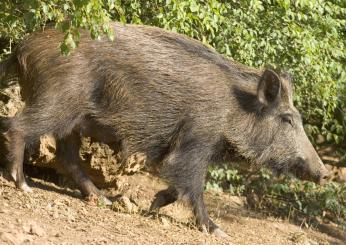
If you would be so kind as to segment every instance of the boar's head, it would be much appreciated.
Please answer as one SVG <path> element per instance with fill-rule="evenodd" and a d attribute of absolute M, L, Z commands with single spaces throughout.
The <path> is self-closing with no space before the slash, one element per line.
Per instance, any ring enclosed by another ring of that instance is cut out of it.
<path fill-rule="evenodd" d="M 244 146 L 242 151 L 248 156 L 250 156 L 258 162 L 267 164 L 273 171 L 280 174 L 290 172 L 294 174 L 298 177 L 305 180 L 310 180 L 323 185 L 328 177 L 328 172 L 308 138 L 304 130 L 300 114 L 293 104 L 292 91 L 292 85 L 289 77 L 284 75 L 280 76 L 275 72 L 267 68 L 263 73 L 257 85 L 257 94 L 252 96 L 252 102 L 246 99 L 247 113 L 242 113 L 241 124 L 237 130 L 238 138 L 237 142 Z M 244 96 L 239 96 L 238 100 L 244 100 Z M 242 110 L 244 111 L 244 105 Z"/>

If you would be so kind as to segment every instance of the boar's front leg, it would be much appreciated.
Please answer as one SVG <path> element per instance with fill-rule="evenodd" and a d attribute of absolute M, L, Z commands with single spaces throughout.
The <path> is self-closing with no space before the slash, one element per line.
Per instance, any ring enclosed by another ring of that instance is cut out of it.
<path fill-rule="evenodd" d="M 70 174 L 74 181 L 78 186 L 80 190 L 85 197 L 91 197 L 95 196 L 100 198 L 107 206 L 112 204 L 110 200 L 103 196 L 101 194 L 97 187 L 95 186 L 91 180 L 84 172 L 81 168 L 79 164 L 80 160 L 79 154 L 79 150 L 81 145 L 80 135 L 75 132 L 72 132 L 71 135 L 65 137 L 57 140 L 57 149 L 56 151 L 58 162 L 62 164 L 68 173 Z"/>
<path fill-rule="evenodd" d="M 163 206 L 175 201 L 174 199 L 175 195 L 172 195 L 172 187 L 178 192 L 177 197 L 187 199 L 193 210 L 194 215 L 196 219 L 196 223 L 199 229 L 216 235 L 222 237 L 227 237 L 227 235 L 210 219 L 205 206 L 203 196 L 205 177 L 208 165 L 213 152 L 211 148 L 196 144 L 197 141 L 193 140 L 182 144 L 179 148 L 170 153 L 164 162 L 164 168 L 162 172 L 163 177 L 168 181 L 171 187 L 166 190 L 157 193 L 152 205 Z M 157 201 L 156 205 L 155 200 L 166 200 L 164 201 Z"/>

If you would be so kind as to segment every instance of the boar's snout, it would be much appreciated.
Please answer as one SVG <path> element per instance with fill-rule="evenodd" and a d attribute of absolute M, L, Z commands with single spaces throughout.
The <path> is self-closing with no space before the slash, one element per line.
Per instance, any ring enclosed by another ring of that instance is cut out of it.
<path fill-rule="evenodd" d="M 326 184 L 329 179 L 330 175 L 330 173 L 326 168 L 324 165 L 320 170 L 318 175 L 317 176 L 316 183 L 320 184 L 318 185 L 322 185 Z M 324 164 L 322 163 L 321 163 L 322 165 Z"/>
<path fill-rule="evenodd" d="M 297 157 L 295 166 L 292 166 L 295 168 L 294 172 L 296 172 L 297 177 L 302 178 L 300 179 L 312 181 L 320 185 L 324 185 L 328 181 L 329 177 L 329 172 L 325 166 L 311 143 L 303 130 L 302 130 L 300 135 L 303 136 L 297 141 L 299 142 L 298 153 L 296 156 Z"/>
<path fill-rule="evenodd" d="M 312 181 L 320 185 L 322 185 L 326 184 L 329 178 L 329 172 L 326 168 L 321 160 L 317 157 L 318 158 L 313 160 L 306 158 L 298 157 L 297 161 L 297 165 L 295 167 L 295 172 L 296 174 L 300 179 Z"/>

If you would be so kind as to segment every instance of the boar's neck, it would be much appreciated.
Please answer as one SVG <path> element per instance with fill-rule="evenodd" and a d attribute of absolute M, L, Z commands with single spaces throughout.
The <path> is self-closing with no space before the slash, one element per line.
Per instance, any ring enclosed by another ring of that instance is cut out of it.
<path fill-rule="evenodd" d="M 257 164 L 262 164 L 264 160 L 264 150 L 265 148 L 263 144 L 256 144 L 255 142 L 260 132 L 258 131 L 260 127 L 257 123 L 258 119 L 259 104 L 257 98 L 257 87 L 260 76 L 260 71 L 251 69 L 241 65 L 236 64 L 233 66 L 238 68 L 236 73 L 232 77 L 230 85 L 231 87 L 231 106 L 228 121 L 229 128 L 227 130 L 226 137 L 234 149 L 244 158 L 253 161 Z"/>

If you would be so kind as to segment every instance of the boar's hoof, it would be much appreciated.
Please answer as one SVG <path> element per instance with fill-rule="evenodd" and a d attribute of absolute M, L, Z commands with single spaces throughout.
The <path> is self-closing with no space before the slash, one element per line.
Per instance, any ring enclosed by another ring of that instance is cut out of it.
<path fill-rule="evenodd" d="M 26 182 L 22 183 L 19 187 L 19 189 L 20 189 L 25 192 L 28 193 L 32 193 L 33 192 L 32 188 L 28 186 Z"/>
<path fill-rule="evenodd" d="M 225 238 L 229 238 L 229 236 L 219 228 L 215 228 L 214 230 L 210 232 L 210 234 L 215 235 L 217 237 L 227 239 Z M 208 230 L 205 225 L 202 225 L 201 230 L 204 234 L 209 234 Z"/>
<path fill-rule="evenodd" d="M 219 228 L 217 228 L 210 233 L 218 237 L 223 238 L 229 238 L 229 236 L 223 231 Z"/>
<path fill-rule="evenodd" d="M 208 234 L 209 233 L 207 227 L 204 225 L 202 225 L 200 229 L 204 234 Z"/>
<path fill-rule="evenodd" d="M 27 184 L 24 177 L 23 173 L 18 175 L 18 170 L 12 170 L 10 174 L 12 178 L 13 182 L 14 181 L 17 188 L 25 192 L 29 193 L 33 192 L 32 190 Z"/>

